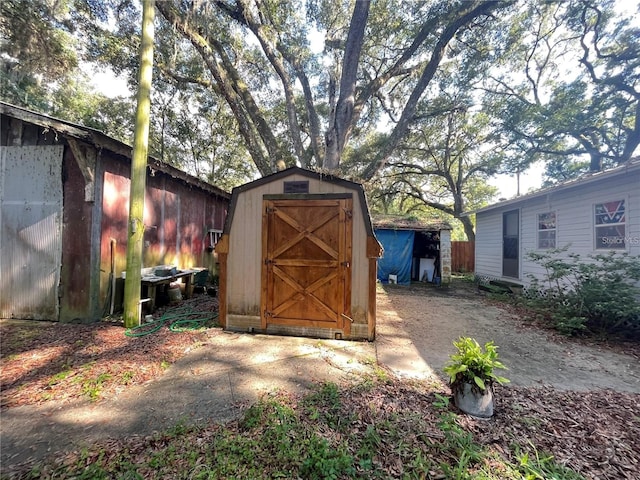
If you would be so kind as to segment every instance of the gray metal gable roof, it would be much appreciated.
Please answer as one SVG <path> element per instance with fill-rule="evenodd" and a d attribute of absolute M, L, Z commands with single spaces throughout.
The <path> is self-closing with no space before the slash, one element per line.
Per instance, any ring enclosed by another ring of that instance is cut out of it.
<path fill-rule="evenodd" d="M 496 203 L 470 212 L 466 212 L 466 216 L 473 213 L 482 213 L 496 209 L 515 205 L 559 191 L 568 190 L 622 175 L 627 175 L 635 172 L 640 173 L 640 157 L 634 157 L 624 164 L 607 170 L 587 174 L 577 179 L 572 180 L 527 194 L 507 200 Z"/>

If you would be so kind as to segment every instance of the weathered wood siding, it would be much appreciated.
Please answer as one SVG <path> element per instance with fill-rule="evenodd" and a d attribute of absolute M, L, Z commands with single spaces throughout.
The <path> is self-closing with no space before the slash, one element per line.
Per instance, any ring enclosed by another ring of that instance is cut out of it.
<path fill-rule="evenodd" d="M 525 284 L 530 284 L 529 274 L 541 278 L 545 273 L 542 267 L 528 258 L 527 253 L 533 251 L 539 251 L 537 243 L 537 214 L 556 211 L 556 244 L 558 248 L 569 246 L 568 253 L 579 253 L 582 258 L 599 253 L 605 253 L 610 250 L 595 249 L 595 231 L 594 218 L 595 204 L 625 199 L 626 213 L 626 227 L 627 247 L 625 251 L 632 255 L 640 255 L 640 169 L 636 168 L 625 174 L 605 177 L 598 181 L 570 186 L 564 189 L 551 190 L 548 194 L 530 198 L 487 211 L 477 213 L 476 252 L 476 274 L 501 279 L 502 275 L 502 216 L 504 212 L 516 209 L 520 211 L 520 281 Z"/>
<path fill-rule="evenodd" d="M 241 193 L 233 216 L 239 220 L 232 223 L 229 236 L 230 246 L 228 258 L 228 310 L 229 314 L 259 316 L 261 286 L 262 226 L 262 208 L 263 196 L 269 194 L 283 194 L 283 180 L 271 182 Z M 352 311 L 355 323 L 366 323 L 369 263 L 365 249 L 367 238 L 362 215 L 362 207 L 357 193 L 353 190 L 353 245 L 352 290 Z M 309 181 L 309 194 L 333 193 L 343 193 L 347 190 L 342 186 L 327 182 L 323 182 L 298 175 L 286 176 L 286 181 Z"/>
<path fill-rule="evenodd" d="M 221 291 L 226 292 L 223 301 L 226 306 L 227 326 L 234 328 L 259 328 L 260 322 L 262 255 L 263 199 L 264 195 L 282 195 L 284 188 L 284 181 L 309 181 L 309 194 L 332 194 L 353 193 L 353 217 L 351 281 L 351 311 L 354 322 L 352 328 L 352 336 L 366 338 L 373 335 L 373 325 L 369 325 L 370 312 L 375 312 L 374 306 L 369 305 L 371 283 L 370 264 L 374 265 L 367 256 L 368 235 L 365 224 L 371 220 L 363 218 L 363 211 L 367 209 L 361 203 L 358 191 L 337 183 L 327 182 L 295 173 L 242 191 L 238 194 L 231 221 L 228 227 L 228 254 L 226 254 L 226 282 Z M 323 336 L 323 331 L 307 332 L 305 334 Z"/>
<path fill-rule="evenodd" d="M 173 179 L 163 173 L 157 172 L 147 176 L 144 217 L 145 229 L 143 251 L 143 266 L 170 264 L 182 269 L 207 265 L 212 254 L 205 251 L 204 245 L 205 235 L 209 229 L 222 229 L 228 206 L 228 199 L 219 198 L 205 191 L 194 188 L 177 179 Z M 101 247 L 101 296 L 106 295 L 110 266 L 110 239 L 114 238 L 117 242 L 115 263 L 117 276 L 126 268 L 127 221 L 128 217 L 130 180 L 130 165 L 109 157 L 101 160 L 104 171 L 102 193 L 102 214 L 100 243 Z"/>
<path fill-rule="evenodd" d="M 92 321 L 101 318 L 107 290 L 110 267 L 110 239 L 117 240 L 115 275 L 125 270 L 131 148 L 99 132 L 0 102 L 0 140 L 4 166 L 1 177 L 0 195 L 11 208 L 3 208 L 0 217 L 2 225 L 2 288 L 8 293 L 0 304 L 2 315 L 8 317 L 69 321 Z M 203 240 L 208 229 L 222 230 L 230 197 L 227 193 L 150 157 L 148 170 L 144 221 L 146 226 L 144 264 L 173 263 L 182 268 L 207 264 Z M 9 253 L 7 235 L 17 229 L 25 240 L 19 246 L 22 252 L 31 251 L 26 257 Z M 35 222 L 35 208 L 29 205 L 30 189 L 35 189 L 43 196 L 33 204 L 47 215 Z M 24 159 L 14 166 L 3 159 L 8 154 Z M 5 281 L 17 286 L 20 296 L 5 287 Z M 4 228 L 10 215 L 18 220 Z M 55 202 L 55 215 L 42 210 L 52 208 Z M 16 259 L 10 266 L 8 258 Z M 46 281 L 48 288 L 40 287 Z"/>

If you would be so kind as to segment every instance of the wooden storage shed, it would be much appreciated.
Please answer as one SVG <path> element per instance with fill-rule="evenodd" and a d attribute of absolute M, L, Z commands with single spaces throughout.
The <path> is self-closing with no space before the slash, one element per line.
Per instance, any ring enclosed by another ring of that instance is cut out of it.
<path fill-rule="evenodd" d="M 363 189 L 360 184 L 327 175 L 293 167 L 236 188 L 232 192 L 230 209 L 221 239 L 216 246 L 220 264 L 220 322 L 226 329 L 267 333 L 345 339 L 375 339 L 376 267 L 382 249 L 374 234 Z"/>

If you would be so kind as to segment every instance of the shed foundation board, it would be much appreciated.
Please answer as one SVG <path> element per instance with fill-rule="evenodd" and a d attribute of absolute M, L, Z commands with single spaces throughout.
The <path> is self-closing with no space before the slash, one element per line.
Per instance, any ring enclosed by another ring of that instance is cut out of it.
<path fill-rule="evenodd" d="M 226 328 L 230 330 L 239 330 L 246 331 L 250 329 L 256 329 L 256 330 L 261 328 L 261 320 L 260 316 L 251 316 L 228 314 L 226 321 Z"/>
<path fill-rule="evenodd" d="M 367 324 L 351 324 L 351 335 L 345 335 L 342 330 L 323 328 L 300 327 L 279 325 L 269 325 L 265 331 L 261 327 L 261 320 L 259 316 L 249 316 L 228 314 L 227 317 L 226 329 L 232 331 L 252 332 L 270 334 L 290 336 L 298 336 L 329 339 L 362 340 L 373 340 L 373 338 L 369 338 L 369 330 Z"/>

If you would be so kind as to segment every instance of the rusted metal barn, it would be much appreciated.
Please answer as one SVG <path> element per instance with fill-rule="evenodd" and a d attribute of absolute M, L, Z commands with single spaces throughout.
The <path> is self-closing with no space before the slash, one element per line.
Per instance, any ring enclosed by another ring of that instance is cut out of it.
<path fill-rule="evenodd" d="M 375 335 L 376 268 L 381 249 L 373 231 L 364 191 L 361 185 L 350 181 L 294 167 L 279 172 L 236 188 L 232 192 L 231 205 L 222 236 L 216 248 L 220 263 L 220 319 L 225 329 L 328 338 L 359 339 L 373 340 Z"/>
<path fill-rule="evenodd" d="M 102 318 L 111 276 L 120 276 L 126 265 L 126 248 L 132 147 L 95 130 L 0 102 L 1 125 L 0 212 L 0 317 L 85 322 Z M 182 268 L 209 266 L 212 255 L 210 245 L 212 234 L 222 230 L 230 199 L 228 193 L 149 156 L 144 218 L 145 228 L 143 266 L 170 264 Z"/>

